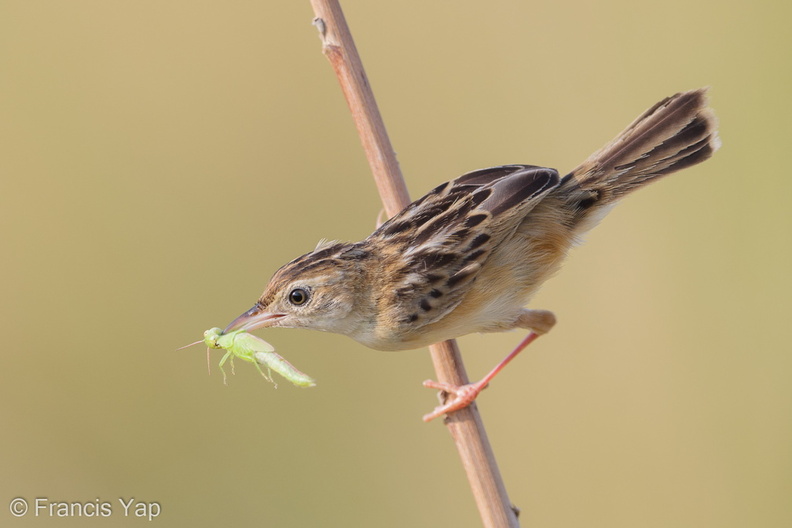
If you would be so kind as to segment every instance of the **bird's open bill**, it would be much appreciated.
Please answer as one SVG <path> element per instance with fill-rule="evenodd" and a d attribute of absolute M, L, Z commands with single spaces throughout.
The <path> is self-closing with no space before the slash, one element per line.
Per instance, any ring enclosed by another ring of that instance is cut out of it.
<path fill-rule="evenodd" d="M 223 330 L 223 334 L 238 330 L 250 331 L 256 329 L 274 325 L 276 321 L 285 316 L 287 314 L 267 312 L 257 305 L 242 314 L 234 320 Z"/>

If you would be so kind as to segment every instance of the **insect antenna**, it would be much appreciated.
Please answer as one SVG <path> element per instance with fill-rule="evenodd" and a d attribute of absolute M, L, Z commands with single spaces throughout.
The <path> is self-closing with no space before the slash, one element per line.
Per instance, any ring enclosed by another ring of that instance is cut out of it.
<path fill-rule="evenodd" d="M 207 365 L 209 376 L 211 373 L 211 366 L 210 349 L 211 348 L 207 347 Z M 201 340 L 194 342 L 184 346 L 178 348 L 175 350 L 180 350 L 205 342 L 205 340 Z"/>
<path fill-rule="evenodd" d="M 195 345 L 204 342 L 204 340 L 201 340 L 185 345 L 176 349 L 177 350 L 181 350 Z"/>

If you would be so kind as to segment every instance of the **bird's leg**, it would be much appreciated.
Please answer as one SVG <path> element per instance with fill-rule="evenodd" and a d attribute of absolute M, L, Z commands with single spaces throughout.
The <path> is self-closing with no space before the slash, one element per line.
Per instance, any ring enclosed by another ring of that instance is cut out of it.
<path fill-rule="evenodd" d="M 529 344 L 536 339 L 539 335 L 532 331 L 528 335 L 511 353 L 486 375 L 482 379 L 477 382 L 458 386 L 451 384 L 428 380 L 423 382 L 423 387 L 437 389 L 442 391 L 447 394 L 445 403 L 437 407 L 430 413 L 423 416 L 423 421 L 427 422 L 444 414 L 459 410 L 468 406 L 475 400 L 478 395 L 501 370 Z"/>
<path fill-rule="evenodd" d="M 555 317 L 551 312 L 542 310 L 524 310 L 513 326 L 515 327 L 532 329 L 528 336 L 521 341 L 513 351 L 480 380 L 476 382 L 459 386 L 430 380 L 424 381 L 423 386 L 440 390 L 446 393 L 446 400 L 444 404 L 435 408 L 434 411 L 424 416 L 423 420 L 427 422 L 444 414 L 467 407 L 475 400 L 478 395 L 501 370 L 525 348 L 538 337 L 550 330 L 555 323 Z"/>

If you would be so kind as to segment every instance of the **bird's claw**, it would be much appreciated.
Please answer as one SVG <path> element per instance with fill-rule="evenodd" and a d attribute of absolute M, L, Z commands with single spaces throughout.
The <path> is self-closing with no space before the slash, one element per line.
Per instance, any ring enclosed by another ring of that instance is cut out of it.
<path fill-rule="evenodd" d="M 458 385 L 430 380 L 427 380 L 422 383 L 424 387 L 440 390 L 446 394 L 445 403 L 437 407 L 430 413 L 423 416 L 423 421 L 428 422 L 445 414 L 468 407 L 475 400 L 478 395 L 487 385 L 480 382 L 462 385 Z"/>

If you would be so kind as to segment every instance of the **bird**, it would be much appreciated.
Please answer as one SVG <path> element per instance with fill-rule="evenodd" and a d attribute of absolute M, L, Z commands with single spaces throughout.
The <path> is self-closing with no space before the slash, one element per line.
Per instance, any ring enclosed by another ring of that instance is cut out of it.
<path fill-rule="evenodd" d="M 423 385 L 446 392 L 446 402 L 424 417 L 426 421 L 470 405 L 491 380 L 522 349 L 554 326 L 556 319 L 551 311 L 525 308 L 534 294 L 561 266 L 569 250 L 624 196 L 664 176 L 706 161 L 720 146 L 715 115 L 708 105 L 706 87 L 666 97 L 644 112 L 615 138 L 562 178 L 555 169 L 532 165 L 514 164 L 476 170 L 441 184 L 380 225 L 371 235 L 359 242 L 322 242 L 312 251 L 292 260 L 276 271 L 254 306 L 232 321 L 223 332 L 271 327 L 304 328 L 343 334 L 374 350 L 412 350 L 467 334 L 526 329 L 529 335 L 500 363 L 478 382 L 457 386 L 427 380 Z"/>

